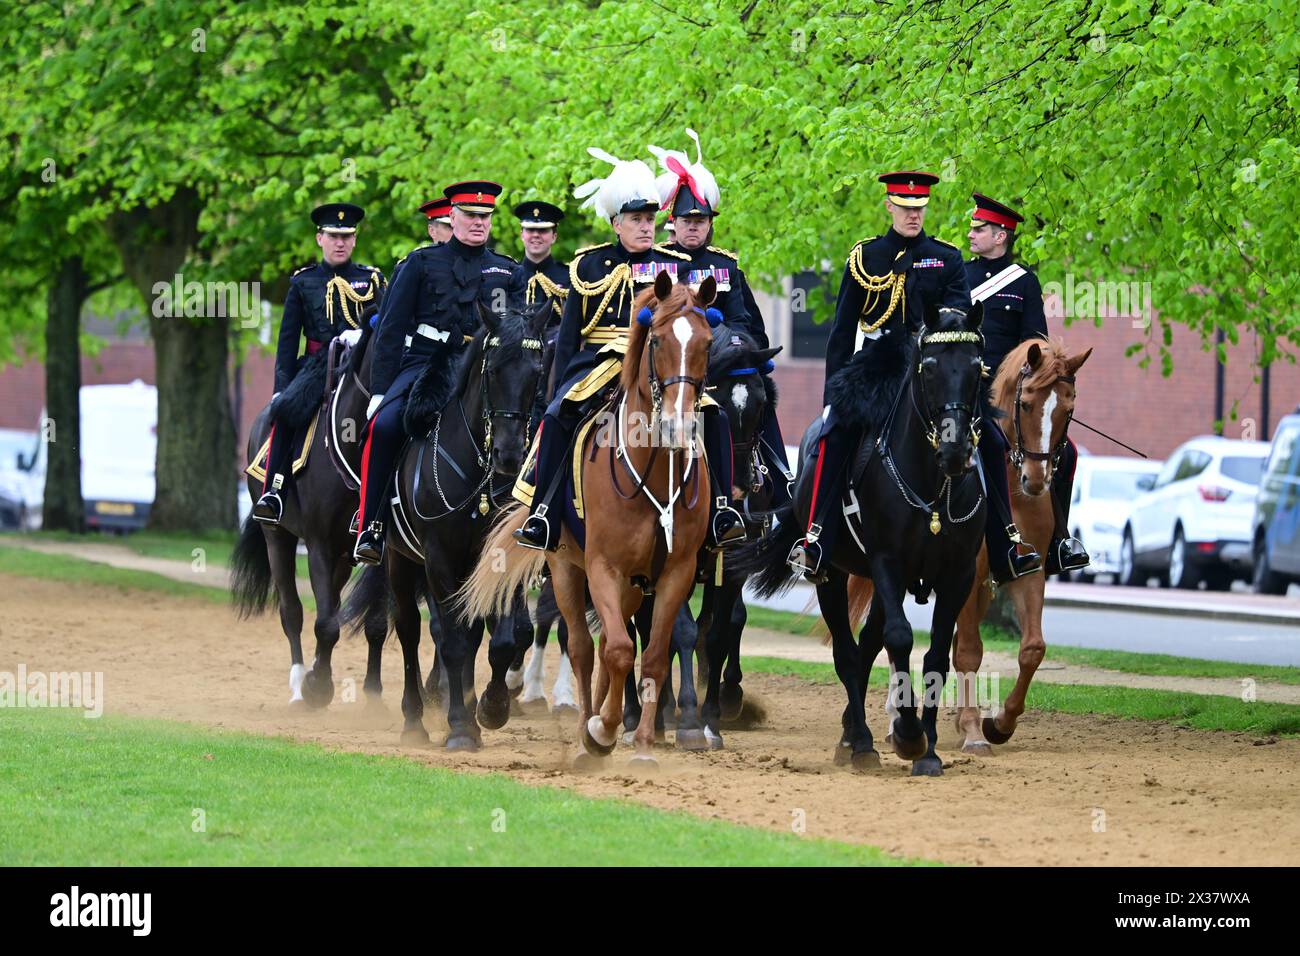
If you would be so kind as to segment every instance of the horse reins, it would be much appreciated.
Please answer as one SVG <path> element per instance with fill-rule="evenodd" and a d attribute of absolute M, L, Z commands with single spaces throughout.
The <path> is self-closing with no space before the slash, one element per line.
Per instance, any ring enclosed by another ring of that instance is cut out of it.
<path fill-rule="evenodd" d="M 1033 461 L 1053 461 L 1053 469 L 1068 439 L 1068 428 L 1073 415 L 1072 409 L 1068 412 L 1060 441 L 1049 452 L 1036 452 L 1025 449 L 1022 439 L 1021 420 L 1021 397 L 1024 383 L 1033 370 L 1026 362 L 1021 368 L 1018 375 L 1015 394 L 1013 424 L 1015 435 L 1015 443 L 1010 453 L 1011 461 L 1016 468 L 1020 468 L 1026 459 Z M 1075 384 L 1075 375 L 1060 375 L 1048 387 L 1054 389 L 1057 383 Z"/>

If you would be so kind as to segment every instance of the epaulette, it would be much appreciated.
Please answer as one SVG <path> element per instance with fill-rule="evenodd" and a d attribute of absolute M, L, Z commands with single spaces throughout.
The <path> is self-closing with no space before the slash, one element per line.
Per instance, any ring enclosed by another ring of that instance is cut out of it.
<path fill-rule="evenodd" d="M 656 252 L 686 261 L 692 261 L 689 255 L 670 249 L 663 245 L 655 244 L 652 248 Z"/>
<path fill-rule="evenodd" d="M 577 249 L 574 254 L 575 259 L 582 255 L 595 250 L 605 248 L 612 246 L 612 243 L 606 242 Z"/>
<path fill-rule="evenodd" d="M 303 266 L 297 269 L 291 273 L 291 279 L 299 274 L 312 268 L 317 264 L 314 262 Z"/>
<path fill-rule="evenodd" d="M 946 246 L 958 252 L 959 258 L 961 254 L 961 250 L 954 245 L 938 238 L 934 236 L 929 237 L 942 246 Z"/>
<path fill-rule="evenodd" d="M 738 261 L 738 254 L 730 250 L 724 248 L 713 246 L 708 246 L 707 250 L 730 258 L 734 261 Z"/>

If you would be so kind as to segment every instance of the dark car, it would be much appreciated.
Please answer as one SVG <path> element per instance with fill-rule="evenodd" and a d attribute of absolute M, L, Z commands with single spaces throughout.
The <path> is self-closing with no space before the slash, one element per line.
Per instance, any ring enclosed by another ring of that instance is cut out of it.
<path fill-rule="evenodd" d="M 1275 433 L 1258 490 L 1253 525 L 1253 586 L 1258 593 L 1285 594 L 1290 583 L 1300 580 L 1300 412 L 1283 418 Z"/>

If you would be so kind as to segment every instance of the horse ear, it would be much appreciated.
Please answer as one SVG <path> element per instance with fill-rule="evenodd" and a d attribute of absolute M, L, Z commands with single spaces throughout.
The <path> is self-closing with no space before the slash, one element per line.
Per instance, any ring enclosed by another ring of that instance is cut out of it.
<path fill-rule="evenodd" d="M 1068 358 L 1065 364 L 1070 375 L 1074 375 L 1078 370 L 1084 364 L 1094 350 L 1090 347 L 1084 352 Z"/>
<path fill-rule="evenodd" d="M 777 346 L 754 351 L 753 355 L 755 364 L 760 366 L 773 358 L 783 350 L 783 346 Z"/>
<path fill-rule="evenodd" d="M 970 331 L 979 331 L 982 322 L 984 307 L 982 301 L 976 301 L 967 314 L 966 322 Z"/>
<path fill-rule="evenodd" d="M 937 304 L 931 303 L 927 305 L 924 315 L 924 323 L 927 329 L 933 331 L 939 327 L 939 314 Z"/>
<path fill-rule="evenodd" d="M 709 274 L 700 285 L 695 294 L 698 306 L 705 309 L 715 301 L 717 293 L 716 286 L 716 282 L 713 276 Z"/>
<path fill-rule="evenodd" d="M 481 322 L 492 332 L 497 333 L 499 322 L 499 317 L 496 312 L 489 308 L 480 300 L 478 304 Z"/>
<path fill-rule="evenodd" d="M 1042 359 L 1042 351 L 1040 345 L 1036 342 L 1031 344 L 1027 352 L 1027 364 L 1032 369 L 1037 369 Z"/>
<path fill-rule="evenodd" d="M 655 296 L 661 302 L 667 299 L 671 293 L 673 283 L 673 279 L 666 269 L 656 275 L 654 286 Z"/>
<path fill-rule="evenodd" d="M 547 296 L 544 302 L 534 308 L 528 317 L 527 324 L 531 337 L 541 338 L 554 309 L 554 301 Z"/>

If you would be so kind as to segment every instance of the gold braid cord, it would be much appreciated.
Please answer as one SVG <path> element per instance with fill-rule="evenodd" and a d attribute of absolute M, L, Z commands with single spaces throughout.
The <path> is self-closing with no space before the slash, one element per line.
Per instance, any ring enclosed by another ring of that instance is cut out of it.
<path fill-rule="evenodd" d="M 584 300 L 582 318 L 586 323 L 580 333 L 584 339 L 597 327 L 604 312 L 616 292 L 619 294 L 619 309 L 621 314 L 623 297 L 632 287 L 631 268 L 627 263 L 620 263 L 606 276 L 597 282 L 589 283 L 581 279 L 578 274 L 579 257 L 570 264 L 571 289 L 586 300 L 601 296 L 599 304 L 592 319 L 587 321 L 586 303 Z"/>
<path fill-rule="evenodd" d="M 862 252 L 863 244 L 859 243 L 851 252 L 848 262 L 850 273 L 854 279 L 868 294 L 858 322 L 861 331 L 868 334 L 877 330 L 889 319 L 901 303 L 905 306 L 905 294 L 904 289 L 906 273 L 892 273 L 882 276 L 875 276 L 865 273 L 862 261 Z M 862 321 L 864 317 L 877 307 L 885 291 L 889 292 L 888 305 L 882 316 L 869 325 Z"/>
<path fill-rule="evenodd" d="M 537 272 L 529 280 L 526 287 L 525 304 L 532 305 L 543 296 L 553 298 L 562 303 L 567 295 L 568 290 L 551 280 L 543 273 Z M 539 286 L 542 291 L 542 296 L 538 295 L 537 290 Z"/>
<path fill-rule="evenodd" d="M 348 281 L 341 276 L 334 276 L 328 281 L 326 289 L 326 320 L 332 327 L 334 323 L 334 296 L 331 292 L 337 292 L 345 321 L 353 328 L 360 328 L 360 319 L 365 304 L 373 300 L 376 290 L 376 282 L 373 277 L 366 293 L 362 296 L 354 290 Z"/>

